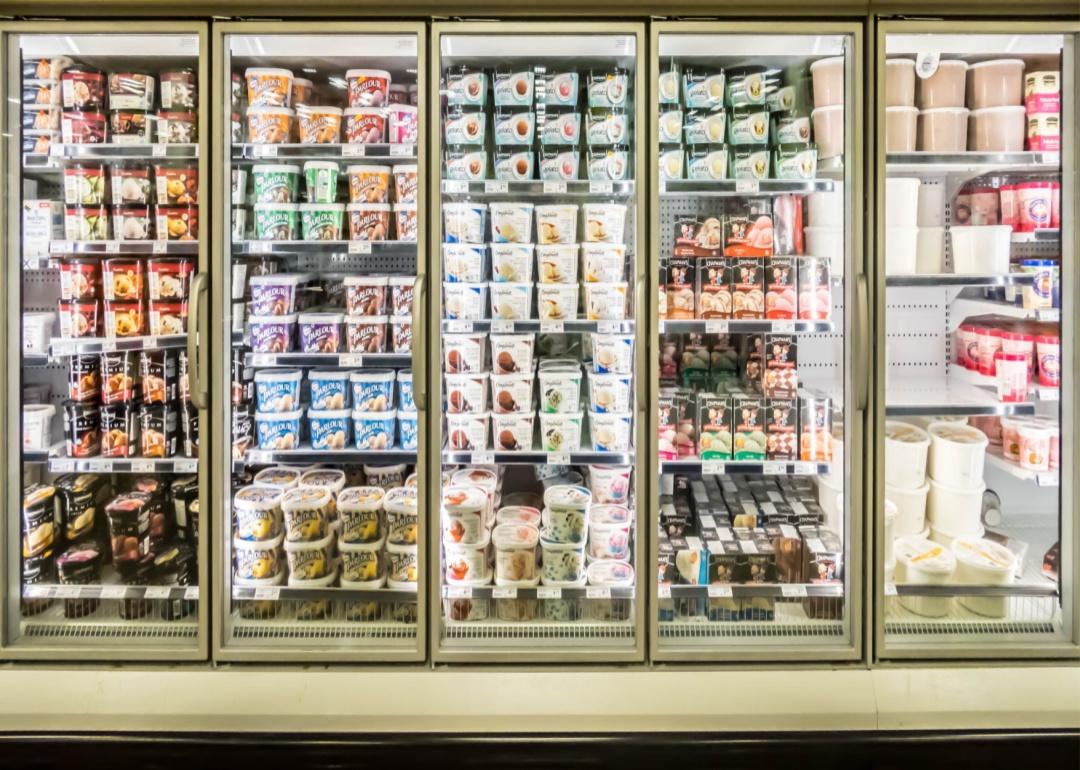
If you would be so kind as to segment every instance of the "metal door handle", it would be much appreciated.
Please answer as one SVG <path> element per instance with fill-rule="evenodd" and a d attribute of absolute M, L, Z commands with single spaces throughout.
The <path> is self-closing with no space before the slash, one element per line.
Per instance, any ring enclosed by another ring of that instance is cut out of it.
<path fill-rule="evenodd" d="M 647 282 L 644 275 L 639 275 L 635 289 L 635 330 L 647 328 L 644 322 L 645 315 L 646 295 Z M 647 371 L 637 371 L 636 376 L 636 392 L 638 403 L 638 410 L 642 415 L 646 414 L 648 407 L 646 400 L 648 374 Z M 643 341 L 639 336 L 637 341 L 638 345 Z"/>
<path fill-rule="evenodd" d="M 199 343 L 202 322 L 201 305 L 202 296 L 207 290 L 207 273 L 199 272 L 193 276 L 190 287 L 189 309 L 187 339 L 188 371 L 188 385 L 190 400 L 197 409 L 207 409 L 207 392 L 202 386 L 202 362 Z"/>
<path fill-rule="evenodd" d="M 856 276 L 856 289 L 857 317 L 859 325 L 856 335 L 857 345 L 854 365 L 857 373 L 856 392 L 856 409 L 864 411 L 867 407 L 872 367 L 869 358 L 869 339 L 870 335 L 867 280 L 865 274 L 861 273 Z"/>
<path fill-rule="evenodd" d="M 411 321 L 413 333 L 413 398 L 416 409 L 420 412 L 426 411 L 427 405 L 427 351 L 428 330 L 422 326 L 423 310 L 426 300 L 426 275 L 417 275 L 413 285 L 413 296 L 411 314 Z"/>

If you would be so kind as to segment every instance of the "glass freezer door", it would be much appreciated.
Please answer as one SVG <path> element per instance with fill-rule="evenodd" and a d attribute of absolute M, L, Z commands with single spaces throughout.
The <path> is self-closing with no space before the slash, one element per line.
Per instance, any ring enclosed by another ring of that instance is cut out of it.
<path fill-rule="evenodd" d="M 7 341 L 7 399 L 9 463 L 5 656 L 92 659 L 205 659 L 206 598 L 207 478 L 199 449 L 206 397 L 197 343 L 205 284 L 206 99 L 204 24 L 87 25 L 75 34 L 57 24 L 24 25 L 8 36 L 6 228 L 8 327 L 21 337 Z"/>
<path fill-rule="evenodd" d="M 432 271 L 442 282 L 432 293 L 432 316 L 440 320 L 441 346 L 433 346 L 432 371 L 439 372 L 442 411 L 432 426 L 443 465 L 432 473 L 431 487 L 440 497 L 432 505 L 433 656 L 438 660 L 641 660 L 643 644 L 639 577 L 644 568 L 639 476 L 644 448 L 642 302 L 645 283 L 641 184 L 644 100 L 640 69 L 644 29 L 639 25 L 446 24 L 435 27 L 433 81 L 440 83 L 439 124 L 432 127 L 440 204 L 432 221 Z"/>
<path fill-rule="evenodd" d="M 654 656 L 660 659 L 847 658 L 856 656 L 860 526 L 852 511 L 860 508 L 862 404 L 856 404 L 851 375 L 856 348 L 849 343 L 866 328 L 852 308 L 861 278 L 861 230 L 852 212 L 858 199 L 859 27 L 830 25 L 762 28 L 672 23 L 654 26 L 654 202 L 653 229 L 656 335 L 650 346 L 650 373 L 654 378 L 652 438 L 655 442 L 653 508 Z"/>
<path fill-rule="evenodd" d="M 1036 656 L 1075 654 L 1075 486 L 1067 468 L 1074 467 L 1076 198 L 1075 177 L 1075 36 L 1039 25 L 989 25 L 958 35 L 945 24 L 883 25 L 878 68 L 879 285 L 883 293 L 884 412 L 877 449 L 884 461 L 877 496 L 880 655 L 887 657 Z"/>
<path fill-rule="evenodd" d="M 218 392 L 227 406 L 221 428 L 230 434 L 231 454 L 220 459 L 230 481 L 218 532 L 222 603 L 222 658 L 237 659 L 415 660 L 423 657 L 423 522 L 422 446 L 424 441 L 423 221 L 423 33 L 420 25 L 352 24 L 326 35 L 313 25 L 234 25 L 223 28 L 223 70 L 219 73 L 223 178 L 219 236 L 223 252 Z"/>

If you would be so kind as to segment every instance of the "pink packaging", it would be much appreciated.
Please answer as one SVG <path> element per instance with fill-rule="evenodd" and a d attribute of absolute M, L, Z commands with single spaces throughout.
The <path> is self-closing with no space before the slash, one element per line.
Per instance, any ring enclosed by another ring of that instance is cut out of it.
<path fill-rule="evenodd" d="M 991 187 L 979 187 L 971 189 L 969 193 L 970 219 L 969 224 L 975 226 L 1000 224 L 1000 201 L 998 189 Z"/>
<path fill-rule="evenodd" d="M 1015 182 L 1002 185 L 999 189 L 1000 217 L 1000 224 L 1005 225 L 1010 225 L 1014 230 L 1018 230 L 1020 221 L 1019 206 L 1020 207 L 1018 186 Z"/>
<path fill-rule="evenodd" d="M 1030 334 L 1007 332 L 1003 332 L 1001 336 L 1002 340 L 1002 352 L 1006 354 L 1018 354 L 1024 356 L 1026 361 L 1028 382 L 1030 382 L 1034 369 L 1035 336 Z"/>
<path fill-rule="evenodd" d="M 413 144 L 417 143 L 418 127 L 417 107 L 409 105 L 395 104 L 388 108 L 388 141 L 392 144 Z"/>
<path fill-rule="evenodd" d="M 1049 469 L 1059 469 L 1060 455 L 1060 428 L 1056 425 L 1048 425 L 1047 428 L 1050 434 L 1049 445 Z"/>
<path fill-rule="evenodd" d="M 1039 384 L 1048 387 L 1060 387 L 1061 368 L 1060 337 L 1052 335 L 1040 335 L 1035 338 L 1037 353 Z"/>
<path fill-rule="evenodd" d="M 1032 151 L 1053 152 L 1060 152 L 1061 115 L 1055 112 L 1027 114 L 1027 127 L 1028 149 Z"/>
<path fill-rule="evenodd" d="M 994 359 L 997 382 L 997 392 L 999 401 L 1007 403 L 1022 403 L 1026 401 L 1028 376 L 1026 360 L 1024 354 L 1015 354 L 1005 353 L 999 350 L 995 355 Z"/>
<path fill-rule="evenodd" d="M 977 339 L 978 361 L 978 372 L 991 377 L 995 374 L 995 355 L 1000 351 L 1002 342 L 1000 330 L 984 327 L 976 327 L 975 331 Z"/>
<path fill-rule="evenodd" d="M 1019 429 L 1019 440 L 1020 444 L 1019 463 L 1025 469 L 1037 472 L 1049 470 L 1050 442 L 1050 433 L 1046 428 L 1036 424 L 1023 424 Z"/>
<path fill-rule="evenodd" d="M 1038 113 L 1060 113 L 1061 109 L 1060 93 L 1031 93 L 1025 99 L 1026 114 L 1030 115 Z"/>
<path fill-rule="evenodd" d="M 1002 452 L 1004 457 L 1011 460 L 1019 460 L 1019 428 L 1022 423 L 1019 419 L 1010 417 L 1001 417 Z"/>
<path fill-rule="evenodd" d="M 1019 197 L 1019 227 L 1015 229 L 1021 232 L 1029 232 L 1039 229 L 1046 229 L 1051 228 L 1053 203 L 1053 183 L 1048 181 L 1027 181 L 1017 185 Z"/>
<path fill-rule="evenodd" d="M 958 343 L 957 346 L 957 363 L 966 369 L 973 370 L 977 370 L 977 340 L 974 327 L 969 324 L 962 324 L 958 327 L 957 334 Z"/>
<path fill-rule="evenodd" d="M 1002 446 L 1002 426 L 1000 417 L 995 415 L 987 415 L 985 416 L 973 416 L 968 418 L 968 424 L 984 433 L 987 437 L 991 445 Z"/>

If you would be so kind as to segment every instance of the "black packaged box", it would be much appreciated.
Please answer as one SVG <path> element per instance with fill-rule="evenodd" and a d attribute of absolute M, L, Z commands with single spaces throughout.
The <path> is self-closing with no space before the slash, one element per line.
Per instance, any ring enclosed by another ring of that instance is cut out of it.
<path fill-rule="evenodd" d="M 140 353 L 139 367 L 142 389 L 142 399 L 145 404 L 162 404 L 178 399 L 179 393 L 177 355 L 175 350 L 147 350 Z"/>

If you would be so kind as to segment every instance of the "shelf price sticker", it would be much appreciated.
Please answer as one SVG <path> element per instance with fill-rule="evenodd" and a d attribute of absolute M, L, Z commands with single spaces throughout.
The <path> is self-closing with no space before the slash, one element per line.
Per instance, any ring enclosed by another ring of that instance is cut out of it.
<path fill-rule="evenodd" d="M 658 598 L 663 599 L 671 599 L 671 584 L 662 584 L 658 586 Z"/>
<path fill-rule="evenodd" d="M 443 184 L 444 192 L 450 194 L 460 194 L 468 192 L 468 182 L 463 180 L 446 180 Z"/>
<path fill-rule="evenodd" d="M 472 454 L 472 463 L 478 465 L 494 465 L 494 453 L 486 451 L 474 451 Z"/>
<path fill-rule="evenodd" d="M 270 254 L 272 250 L 272 243 L 268 241 L 251 241 L 248 245 L 248 252 L 252 254 Z"/>
<path fill-rule="evenodd" d="M 1059 485 L 1059 478 L 1057 472 L 1049 472 L 1045 473 L 1040 473 L 1036 474 L 1036 482 L 1038 486 L 1049 487 L 1055 487 Z"/>
<path fill-rule="evenodd" d="M 616 334 L 621 332 L 621 323 L 617 321 L 601 321 L 597 323 L 597 332 L 601 334 Z"/>
<path fill-rule="evenodd" d="M 1037 396 L 1040 401 L 1060 401 L 1060 391 L 1058 388 L 1048 387 L 1039 387 L 1037 390 Z"/>
<path fill-rule="evenodd" d="M 509 189 L 508 181 L 487 180 L 485 183 L 484 189 L 486 194 L 503 194 L 508 193 Z"/>
<path fill-rule="evenodd" d="M 117 350 L 117 343 L 115 339 L 104 339 L 100 344 L 100 348 L 101 352 L 105 353 L 114 352 Z"/>
<path fill-rule="evenodd" d="M 758 180 L 754 179 L 743 179 L 735 181 L 735 192 L 738 194 L 758 194 L 760 190 L 760 186 Z"/>
<path fill-rule="evenodd" d="M 167 145 L 159 143 L 155 143 L 152 147 L 151 153 L 153 157 L 165 157 L 167 153 Z"/>
<path fill-rule="evenodd" d="M 548 453 L 547 460 L 548 465 L 571 465 L 571 460 L 570 453 L 564 452 L 557 453 Z"/>
<path fill-rule="evenodd" d="M 257 600 L 268 600 L 277 601 L 280 597 L 280 587 L 262 587 L 254 588 L 253 593 L 253 598 Z"/>
<path fill-rule="evenodd" d="M 786 463 L 782 461 L 765 461 L 762 465 L 762 475 L 782 475 L 785 473 Z"/>
<path fill-rule="evenodd" d="M 447 322 L 447 331 L 450 333 L 471 333 L 473 330 L 473 324 L 471 321 L 451 320 Z"/>
<path fill-rule="evenodd" d="M 703 475 L 724 475 L 726 471 L 726 467 L 724 461 L 713 461 L 703 461 L 701 464 L 701 471 Z"/>
<path fill-rule="evenodd" d="M 562 589 L 557 587 L 539 586 L 536 590 L 537 599 L 562 599 Z"/>
<path fill-rule="evenodd" d="M 154 471 L 154 462 L 151 460 L 132 460 L 130 464 L 131 466 L 131 471 L 135 473 L 149 473 Z"/>
<path fill-rule="evenodd" d="M 112 464 L 110 460 L 86 460 L 84 466 L 87 471 L 92 472 L 107 472 L 111 470 Z"/>
<path fill-rule="evenodd" d="M 372 252 L 372 246 L 370 241 L 350 241 L 348 247 L 348 253 L 352 255 L 370 255 Z"/>
<path fill-rule="evenodd" d="M 510 587 L 496 586 L 491 589 L 491 596 L 495 599 L 513 599 L 517 598 L 517 587 Z"/>
<path fill-rule="evenodd" d="M 55 587 L 54 594 L 56 598 L 69 599 L 79 598 L 82 594 L 82 586 L 76 585 L 59 585 Z"/>
<path fill-rule="evenodd" d="M 147 586 L 144 590 L 144 595 L 146 599 L 162 600 L 167 599 L 170 597 L 171 588 L 167 586 Z"/>
<path fill-rule="evenodd" d="M 199 586 L 187 586 L 184 591 L 184 599 L 190 601 L 198 601 L 200 597 Z"/>
<path fill-rule="evenodd" d="M 152 242 L 152 254 L 163 254 L 167 252 L 167 246 L 168 242 L 164 240 L 156 240 Z"/>
<path fill-rule="evenodd" d="M 341 148 L 341 153 L 342 157 L 364 157 L 365 152 L 365 148 L 363 144 L 344 144 Z"/>
<path fill-rule="evenodd" d="M 272 366 L 276 364 L 277 357 L 273 354 L 263 354 L 257 353 L 252 355 L 252 364 L 257 367 Z"/>
<path fill-rule="evenodd" d="M 490 326 L 490 331 L 497 334 L 504 333 L 513 333 L 515 329 L 515 325 L 513 321 L 503 320 L 492 320 Z"/>
<path fill-rule="evenodd" d="M 108 585 L 101 588 L 101 599 L 111 599 L 113 600 L 122 599 L 126 598 L 127 587 L 120 585 Z"/>
<path fill-rule="evenodd" d="M 728 334 L 730 327 L 728 320 L 707 320 L 705 323 L 705 330 L 707 334 Z"/>
<path fill-rule="evenodd" d="M 58 473 L 65 473 L 74 472 L 76 465 L 74 460 L 70 459 L 55 459 L 50 464 L 51 470 Z"/>
<path fill-rule="evenodd" d="M 733 596 L 733 591 L 731 585 L 717 584 L 709 584 L 707 587 L 707 595 L 711 598 L 729 598 Z"/>
<path fill-rule="evenodd" d="M 560 321 L 541 321 L 540 326 L 540 332 L 544 334 L 562 334 L 565 330 L 564 322 Z"/>
<path fill-rule="evenodd" d="M 118 254 L 120 251 L 120 245 L 119 241 L 114 240 L 110 240 L 105 242 L 105 252 L 109 254 Z"/>
<path fill-rule="evenodd" d="M 362 366 L 363 364 L 364 358 L 362 354 L 341 354 L 338 356 L 339 366 Z"/>
<path fill-rule="evenodd" d="M 70 243 L 66 241 L 51 241 L 49 251 L 53 254 L 64 254 L 71 250 L 72 247 Z"/>
<path fill-rule="evenodd" d="M 794 463 L 794 473 L 797 475 L 815 475 L 817 472 L 817 464 L 813 462 L 798 461 Z"/>
<path fill-rule="evenodd" d="M 48 585 L 35 585 L 31 584 L 24 587 L 24 597 L 31 599 L 39 599 L 50 598 L 53 593 L 53 587 Z"/>
<path fill-rule="evenodd" d="M 775 333 L 795 333 L 795 321 L 774 321 L 772 324 L 772 331 Z"/>
<path fill-rule="evenodd" d="M 891 582 L 889 582 L 884 585 L 884 595 L 887 597 L 893 597 L 898 595 L 897 591 L 896 584 Z"/>
<path fill-rule="evenodd" d="M 807 590 L 805 585 L 799 584 L 781 584 L 780 587 L 781 596 L 785 598 L 805 598 L 807 595 Z"/>
<path fill-rule="evenodd" d="M 50 157 L 60 157 L 64 156 L 65 152 L 65 146 L 61 142 L 56 144 L 51 144 L 49 149 L 49 153 Z"/>
<path fill-rule="evenodd" d="M 252 153 L 255 158 L 266 158 L 277 157 L 277 145 L 254 145 L 252 148 Z M 362 148 L 362 145 L 354 145 L 361 148 Z M 353 146 L 351 145 L 346 145 L 346 147 Z"/>
<path fill-rule="evenodd" d="M 592 181 L 589 185 L 589 192 L 592 194 L 611 194 L 613 191 L 613 183 L 609 181 Z"/>
<path fill-rule="evenodd" d="M 544 194 L 565 194 L 567 191 L 567 186 L 565 181 L 544 181 L 542 188 Z"/>
<path fill-rule="evenodd" d="M 446 586 L 446 597 L 452 599 L 470 599 L 473 595 L 473 591 L 471 587 L 453 586 Z"/>
<path fill-rule="evenodd" d="M 392 157 L 407 157 L 414 154 L 414 149 L 412 144 L 392 144 L 389 149 L 389 155 Z"/>
<path fill-rule="evenodd" d="M 611 599 L 611 591 L 610 587 L 600 586 L 587 586 L 585 591 L 587 599 Z"/>

